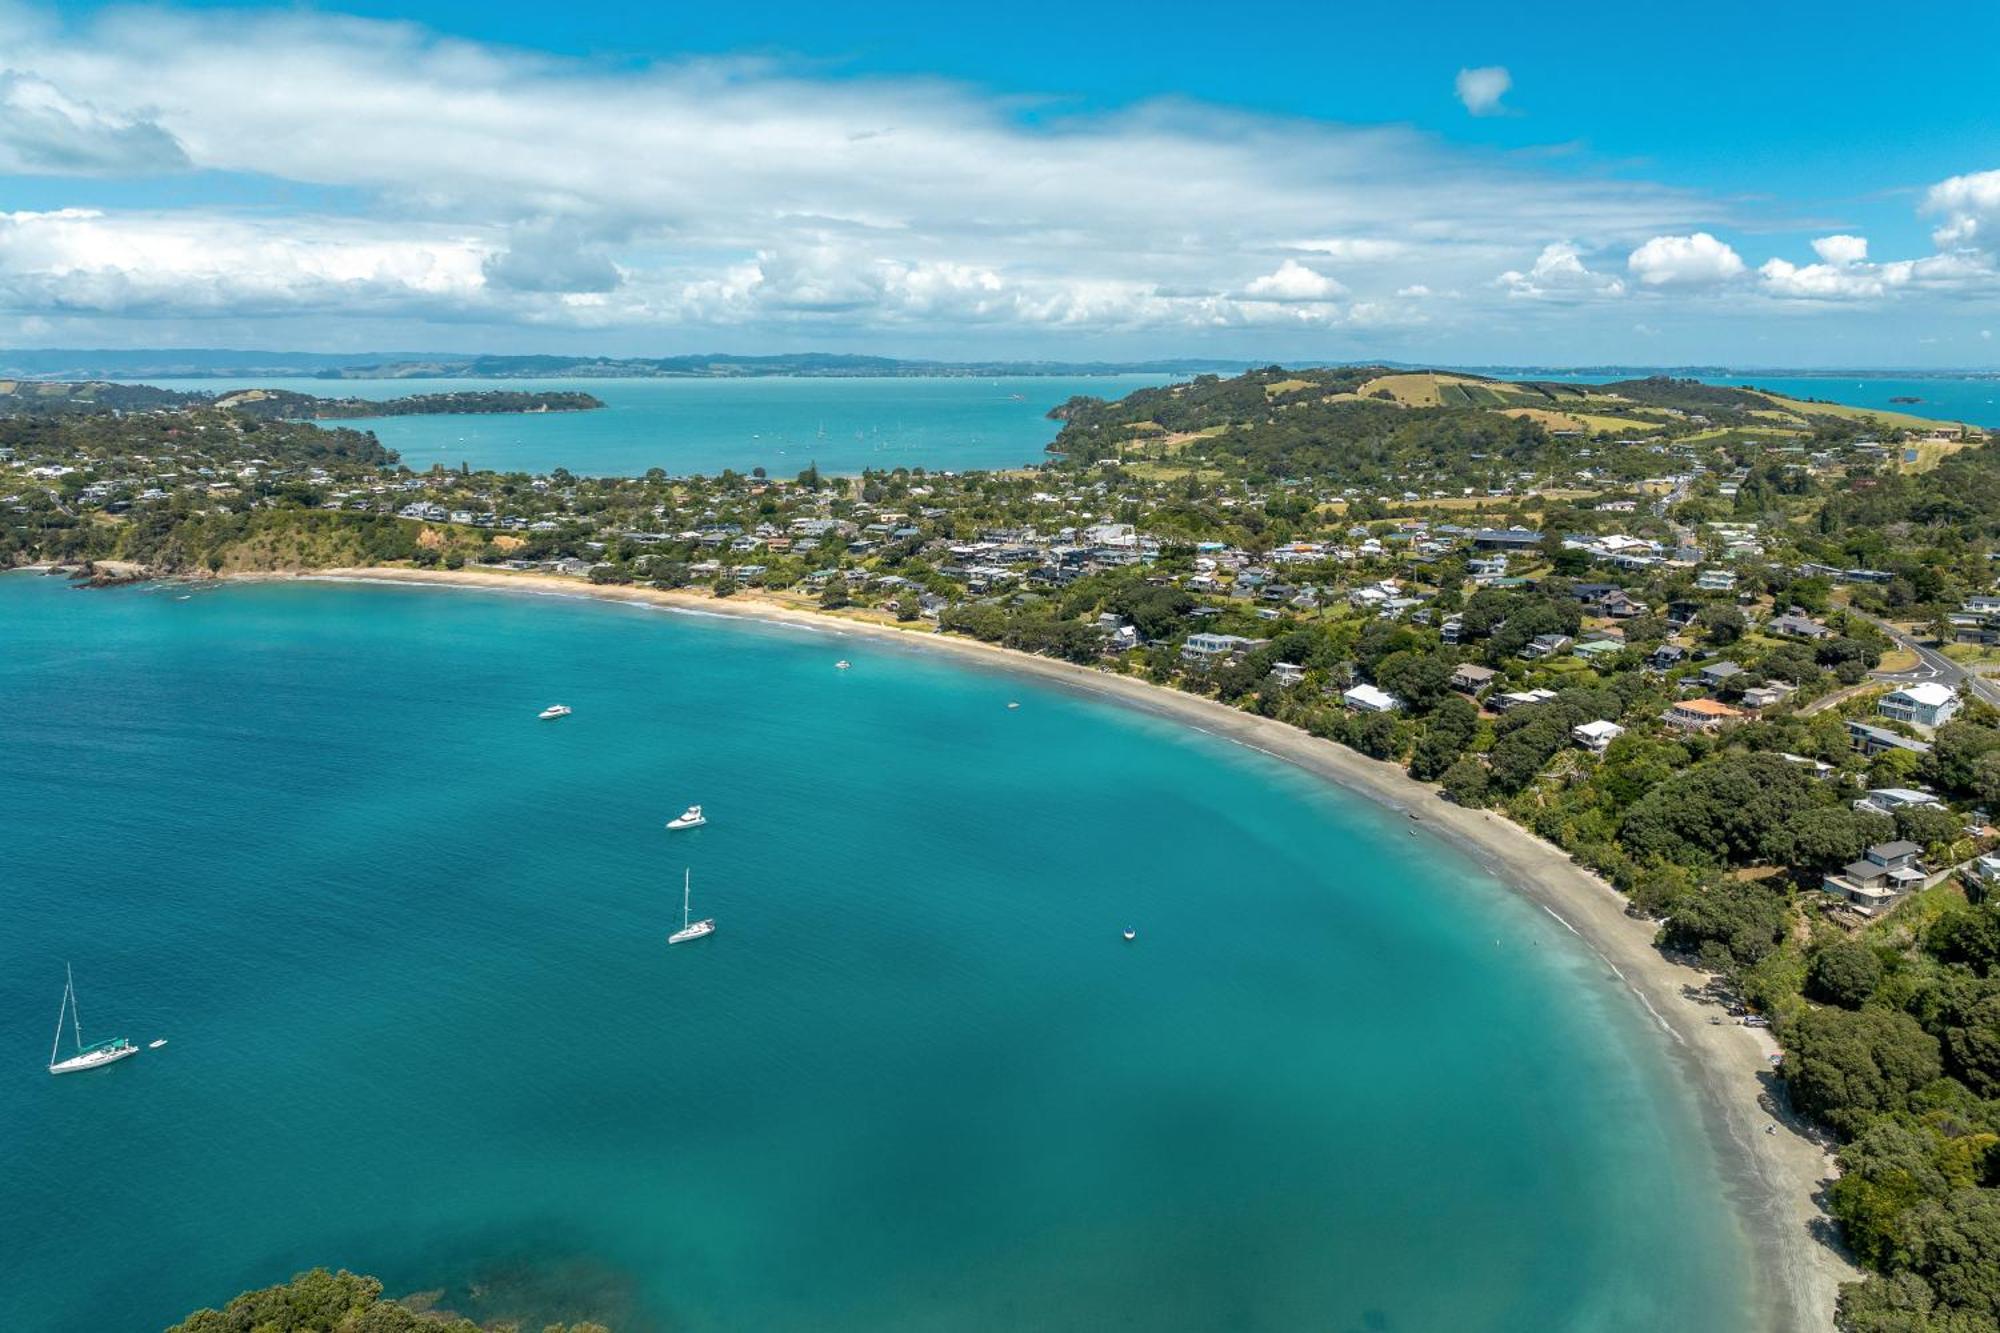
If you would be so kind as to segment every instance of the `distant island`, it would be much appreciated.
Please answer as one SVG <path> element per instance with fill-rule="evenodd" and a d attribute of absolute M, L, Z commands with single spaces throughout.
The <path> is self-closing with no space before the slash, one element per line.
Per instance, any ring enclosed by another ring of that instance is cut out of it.
<path fill-rule="evenodd" d="M 596 395 L 577 391 L 535 391 L 483 390 L 411 395 L 379 401 L 353 397 L 327 398 L 285 390 L 249 389 L 217 393 L 187 392 L 146 385 L 97 381 L 75 382 L 0 380 L 0 416 L 93 414 L 182 410 L 214 406 L 261 420 L 333 420 L 418 415 L 495 414 L 536 414 L 595 410 L 606 406 Z"/>
<path fill-rule="evenodd" d="M 1893 404 L 1908 405 L 1921 403 L 1924 399 L 1913 395 L 1897 395 L 1890 397 L 1887 401 Z"/>
<path fill-rule="evenodd" d="M 527 378 L 653 378 L 1074 376 L 1078 375 L 1236 373 L 1249 369 L 1252 362 L 1194 358 L 1106 362 L 905 359 L 845 353 L 804 353 L 769 355 L 693 354 L 653 358 L 574 355 L 506 355 L 385 353 L 335 354 L 187 349 L 0 349 L 0 378 L 73 381 L 206 378 L 252 380 L 262 377 L 305 377 L 322 379 Z"/>

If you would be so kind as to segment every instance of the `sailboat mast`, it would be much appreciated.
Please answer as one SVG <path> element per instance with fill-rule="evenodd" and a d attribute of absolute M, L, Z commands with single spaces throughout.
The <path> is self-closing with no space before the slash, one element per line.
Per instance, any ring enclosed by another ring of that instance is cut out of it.
<path fill-rule="evenodd" d="M 684 904 L 683 929 L 687 929 L 690 913 L 691 869 L 684 870 Z"/>
<path fill-rule="evenodd" d="M 80 1009 L 74 992 L 73 971 L 70 964 L 66 962 L 66 978 L 70 1011 L 74 1028 L 77 1051 L 81 1054 Z"/>
<path fill-rule="evenodd" d="M 71 997 L 70 988 L 66 983 L 62 1004 L 59 1008 L 58 1022 L 55 1032 L 50 1061 L 51 1069 L 56 1064 L 59 1053 L 61 1027 L 63 1019 L 66 1015 Z"/>

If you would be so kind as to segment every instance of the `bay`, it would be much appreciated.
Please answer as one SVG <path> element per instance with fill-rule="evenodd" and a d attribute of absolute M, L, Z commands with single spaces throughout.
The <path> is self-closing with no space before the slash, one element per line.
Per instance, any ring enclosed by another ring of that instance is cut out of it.
<path fill-rule="evenodd" d="M 601 1317 L 622 1333 L 675 1329 L 1743 1329 L 1755 1304 L 1742 1233 L 1697 1110 L 1644 1011 L 1557 922 L 1403 820 L 1254 751 L 1042 683 L 850 637 L 578 600 L 316 584 L 92 592 L 21 574 L 0 578 L 0 792 L 7 928 L 0 932 L 0 1284 L 19 1328 L 143 1330 L 315 1263 L 355 1268 L 486 1318 Z M 75 964 L 87 1040 L 121 1033 L 170 1045 L 86 1076 L 43 1072 L 65 959 Z M 669 949 L 684 867 L 715 936 Z M 670 835 L 662 821 L 699 800 L 712 824 Z"/>
<path fill-rule="evenodd" d="M 1130 374 L 1098 376 L 926 377 L 591 378 L 366 380 L 257 379 L 253 386 L 378 400 L 416 393 L 585 390 L 606 402 L 602 410 L 547 414 L 396 416 L 329 423 L 373 431 L 414 470 L 441 466 L 546 473 L 558 467 L 586 476 L 639 476 L 655 466 L 675 475 L 765 468 L 771 476 L 792 478 L 814 463 L 824 472 L 851 476 L 867 469 L 967 470 L 1011 468 L 1047 460 L 1045 448 L 1060 428 L 1046 413 L 1077 394 L 1116 399 L 1142 387 L 1170 382 L 1165 375 Z M 146 381 L 161 387 L 210 393 L 243 386 L 212 379 Z"/>

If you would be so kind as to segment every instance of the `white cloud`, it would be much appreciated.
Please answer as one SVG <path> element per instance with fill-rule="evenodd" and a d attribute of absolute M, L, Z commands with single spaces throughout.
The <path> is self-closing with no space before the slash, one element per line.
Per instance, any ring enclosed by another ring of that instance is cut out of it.
<path fill-rule="evenodd" d="M 1593 296 L 1616 296 L 1624 293 L 1624 283 L 1614 276 L 1591 271 L 1583 264 L 1580 249 L 1567 241 L 1546 245 L 1528 271 L 1510 270 L 1501 274 L 1497 282 L 1512 297 L 1544 299 L 1580 299 Z"/>
<path fill-rule="evenodd" d="M 1855 235 L 1839 234 L 1818 238 L 1812 241 L 1812 248 L 1825 263 L 1838 266 L 1856 264 L 1866 260 L 1868 249 L 1867 238 Z"/>
<path fill-rule="evenodd" d="M 1498 114 L 1506 110 L 1500 100 L 1511 87 L 1511 75 L 1504 66 L 1488 66 L 1474 68 L 1461 68 L 1456 76 L 1455 88 L 1458 98 L 1473 116 L 1484 116 Z"/>
<path fill-rule="evenodd" d="M 0 172 L 76 175 L 148 174 L 183 170 L 189 163 L 183 148 L 170 133 L 141 115 L 106 112 L 94 105 L 71 98 L 45 80 L 13 70 L 0 70 Z"/>
<path fill-rule="evenodd" d="M 1929 188 L 1922 206 L 1922 213 L 1933 216 L 1942 215 L 1945 221 L 1933 232 L 1934 242 L 1942 249 L 1980 249 L 1990 251 L 2000 249 L 2000 169 L 1951 177 Z"/>
<path fill-rule="evenodd" d="M 1882 296 L 1889 286 L 1887 275 L 1895 266 L 1884 269 L 1851 261 L 1798 266 L 1780 258 L 1772 258 L 1757 270 L 1765 289 L 1773 295 L 1790 299 L 1817 300 L 1858 299 Z"/>
<path fill-rule="evenodd" d="M 1346 290 L 1339 282 L 1294 260 L 1285 259 L 1276 271 L 1251 281 L 1246 288 L 1246 294 L 1257 299 L 1286 302 L 1326 301 L 1344 294 Z"/>
<path fill-rule="evenodd" d="M 1643 284 L 1650 287 L 1702 287 L 1724 283 L 1745 273 L 1745 263 L 1731 247 L 1707 232 L 1696 232 L 1689 235 L 1662 235 L 1651 238 L 1632 252 L 1627 261 L 1628 270 Z"/>

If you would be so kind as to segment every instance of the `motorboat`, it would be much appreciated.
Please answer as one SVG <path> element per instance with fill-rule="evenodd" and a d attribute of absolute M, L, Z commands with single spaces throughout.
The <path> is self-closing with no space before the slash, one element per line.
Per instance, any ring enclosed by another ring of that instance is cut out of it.
<path fill-rule="evenodd" d="M 689 807 L 679 816 L 667 822 L 666 828 L 670 830 L 688 829 L 703 826 L 707 822 L 701 805 L 696 804 Z"/>
<path fill-rule="evenodd" d="M 555 704 L 544 709 L 537 715 L 540 720 L 553 720 L 571 715 L 572 710 L 569 706 L 561 704 Z"/>

